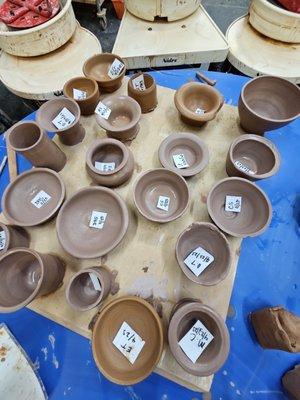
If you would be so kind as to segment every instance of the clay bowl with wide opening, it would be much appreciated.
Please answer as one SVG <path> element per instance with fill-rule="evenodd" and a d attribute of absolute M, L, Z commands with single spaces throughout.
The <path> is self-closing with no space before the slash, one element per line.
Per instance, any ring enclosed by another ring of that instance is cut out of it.
<path fill-rule="evenodd" d="M 298 86 L 282 78 L 271 76 L 262 76 L 253 79 L 246 83 L 242 89 L 238 104 L 238 108 L 241 126 L 246 132 L 263 135 L 267 131 L 274 130 L 286 125 L 300 116 L 300 90 Z"/>
<path fill-rule="evenodd" d="M 29 247 L 30 239 L 30 235 L 26 230 L 21 227 L 12 225 L 8 225 L 0 222 L 0 255 L 12 248 L 19 247 Z"/>
<path fill-rule="evenodd" d="M 188 187 L 184 179 L 176 173 L 166 169 L 160 168 L 147 171 L 138 176 L 133 189 L 134 202 L 139 212 L 147 219 L 155 222 L 164 223 L 172 221 L 180 217 L 186 210 L 188 206 L 190 197 Z"/>
<path fill-rule="evenodd" d="M 100 313 L 93 329 L 92 342 L 93 355 L 96 363 L 99 369 L 108 380 L 120 385 L 130 385 L 135 384 L 145 379 L 152 372 L 159 361 L 163 350 L 163 330 L 162 323 L 155 309 L 147 302 L 143 299 L 133 296 L 128 297 L 122 297 L 108 303 Z M 113 343 L 116 336 L 124 321 L 127 323 L 145 343 L 135 361 L 132 364 L 127 358 Z"/>
<path fill-rule="evenodd" d="M 175 172 L 184 177 L 190 177 L 195 175 L 202 171 L 207 165 L 209 161 L 209 153 L 208 148 L 205 143 L 194 134 L 186 133 L 170 134 L 161 144 L 158 152 L 160 163 L 161 161 L 162 166 Z"/>
<path fill-rule="evenodd" d="M 209 192 L 207 200 L 207 206 L 209 214 L 214 223 L 223 231 L 233 236 L 238 237 L 256 236 L 262 234 L 268 227 L 271 221 L 272 215 L 272 206 L 266 194 L 257 186 L 253 183 L 243 178 L 234 177 L 232 178 L 226 178 L 216 183 Z M 225 211 L 226 196 L 234 196 L 242 199 L 234 199 L 233 204 L 230 204 L 230 211 Z M 240 212 L 233 211 L 237 200 L 242 203 Z"/>
<path fill-rule="evenodd" d="M 56 227 L 58 239 L 61 245 L 67 253 L 79 259 L 84 258 L 86 259 L 95 258 L 105 255 L 115 248 L 122 240 L 127 230 L 129 222 L 128 210 L 124 201 L 117 193 L 110 189 L 103 187 L 87 187 L 75 192 L 64 204 L 57 217 L 56 223 Z"/>
<path fill-rule="evenodd" d="M 128 81 L 128 85 L 127 88 L 128 92 L 128 96 L 129 96 L 136 100 L 139 104 L 143 113 L 147 113 L 153 111 L 156 107 L 158 102 L 157 97 L 157 91 L 156 84 L 154 78 L 150 75 L 145 73 L 141 74 L 140 72 L 136 74 L 132 75 Z M 139 77 L 143 78 L 144 85 L 142 86 L 143 90 L 140 89 L 138 85 L 135 85 L 136 79 L 142 79 Z"/>
<path fill-rule="evenodd" d="M 58 174 L 50 169 L 42 168 L 35 168 L 21 174 L 13 181 L 9 184 L 4 193 L 2 199 L 2 209 L 5 216 L 11 223 L 21 226 L 35 226 L 43 223 L 49 220 L 55 216 L 62 204 L 65 198 L 65 186 L 62 180 Z"/>

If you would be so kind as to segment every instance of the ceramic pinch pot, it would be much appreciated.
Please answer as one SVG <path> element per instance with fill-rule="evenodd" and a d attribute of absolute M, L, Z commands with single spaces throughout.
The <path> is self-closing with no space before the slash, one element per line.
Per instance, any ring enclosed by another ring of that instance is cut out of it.
<path fill-rule="evenodd" d="M 246 132 L 263 135 L 264 132 L 277 129 L 288 124 L 300 116 L 300 90 L 298 86 L 282 78 L 271 76 L 261 76 L 248 81 L 242 89 L 238 105 L 238 109 L 241 126 Z"/>
<path fill-rule="evenodd" d="M 28 232 L 24 229 L 18 226 L 4 224 L 4 223 L 0 222 L 0 255 L 12 248 L 19 247 L 29 247 L 30 240 L 30 236 Z"/>
<path fill-rule="evenodd" d="M 147 113 L 153 111 L 156 107 L 158 103 L 157 96 L 157 91 L 156 84 L 154 79 L 151 75 L 144 73 L 138 73 L 131 76 L 128 82 L 127 91 L 128 89 L 128 95 L 134 99 L 138 102 L 141 108 L 142 113 Z M 133 83 L 134 79 L 142 75 L 144 80 L 145 89 L 143 90 L 136 89 Z"/>
<path fill-rule="evenodd" d="M 195 82 L 189 82 L 189 83 L 182 85 L 175 93 L 174 99 L 175 105 L 180 114 L 182 121 L 187 124 L 194 126 L 200 126 L 209 121 L 214 119 L 221 108 L 223 106 L 224 100 L 223 96 L 214 88 L 208 85 Z"/>

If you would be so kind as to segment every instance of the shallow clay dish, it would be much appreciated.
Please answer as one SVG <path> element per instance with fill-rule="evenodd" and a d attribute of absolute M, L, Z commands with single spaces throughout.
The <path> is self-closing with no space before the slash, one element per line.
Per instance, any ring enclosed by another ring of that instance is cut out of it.
<path fill-rule="evenodd" d="M 9 221 L 17 225 L 24 226 L 33 226 L 41 224 L 49 220 L 56 215 L 65 198 L 65 186 L 58 173 L 46 168 L 34 168 L 21 174 L 7 186 L 2 198 L 2 209 L 5 216 Z M 44 192 L 51 198 L 39 208 L 30 202 L 40 193 L 42 199 L 38 201 L 37 206 L 44 202 L 43 201 L 45 194 L 39 192 Z"/>
<path fill-rule="evenodd" d="M 12 248 L 19 247 L 29 247 L 30 240 L 30 236 L 28 232 L 24 229 L 18 226 L 11 225 L 7 225 L 1 222 L 0 223 L 0 228 L 1 240 L 0 241 L 2 245 L 2 251 L 0 248 L 0 254 L 2 254 L 8 250 Z"/>
<path fill-rule="evenodd" d="M 106 254 L 116 247 L 123 238 L 127 230 L 129 222 L 128 210 L 124 201 L 117 193 L 110 189 L 103 187 L 88 187 L 79 190 L 72 195 L 64 204 L 59 213 L 56 222 L 56 227 L 58 239 L 64 250 L 73 256 L 79 258 L 96 258 Z M 107 213 L 102 229 L 89 226 L 91 222 L 93 211 Z"/>
<path fill-rule="evenodd" d="M 139 104 L 143 113 L 147 113 L 154 110 L 156 107 L 158 102 L 157 97 L 157 91 L 156 84 L 154 79 L 151 75 L 144 73 L 142 74 L 139 73 L 132 75 L 128 81 L 128 85 L 127 88 L 128 92 L 128 96 L 129 96 L 136 100 Z M 143 75 L 145 87 L 145 90 L 140 90 L 135 88 L 132 81 L 141 75 Z"/>
<path fill-rule="evenodd" d="M 127 297 L 122 297 L 113 301 L 106 305 L 100 313 L 93 329 L 92 343 L 93 355 L 96 363 L 99 369 L 108 380 L 121 385 L 130 385 L 135 384 L 143 380 L 152 372 L 159 361 L 163 350 L 163 330 L 162 323 L 157 313 L 153 307 L 143 299 L 132 296 Z M 145 343 L 135 362 L 132 365 L 126 358 L 112 343 L 117 333 L 123 322 L 127 322 L 132 329 L 140 336 Z"/>
<path fill-rule="evenodd" d="M 209 214 L 214 223 L 223 231 L 233 236 L 238 237 L 256 236 L 261 234 L 266 230 L 270 223 L 272 216 L 272 206 L 267 196 L 259 187 L 247 180 L 242 178 L 226 178 L 214 184 L 208 195 L 207 202 L 207 206 Z M 241 212 L 225 211 L 225 201 L 227 195 L 232 196 L 242 196 L 242 201 Z"/>
<path fill-rule="evenodd" d="M 163 223 L 169 222 L 178 218 L 186 211 L 189 203 L 189 189 L 184 179 L 176 173 L 166 169 L 160 168 L 146 171 L 138 177 L 133 190 L 134 202 L 139 212 L 146 218 L 152 221 Z M 158 201 L 160 196 L 166 197 L 170 198 L 168 210 L 163 210 L 157 207 Z"/>
<path fill-rule="evenodd" d="M 163 167 L 172 170 L 185 177 L 193 176 L 202 171 L 207 165 L 209 161 L 209 152 L 205 143 L 194 134 L 186 133 L 180 133 L 178 134 L 173 134 L 168 136 L 161 144 L 158 151 L 159 159 Z M 183 154 L 188 166 L 185 168 L 177 168 L 172 156 Z"/>

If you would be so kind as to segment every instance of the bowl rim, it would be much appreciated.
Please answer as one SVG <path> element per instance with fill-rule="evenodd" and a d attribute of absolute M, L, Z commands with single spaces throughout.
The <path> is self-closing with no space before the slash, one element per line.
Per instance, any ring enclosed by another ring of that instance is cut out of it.
<path fill-rule="evenodd" d="M 126 64 L 124 60 L 119 55 L 112 53 L 105 52 L 103 53 L 99 53 L 95 54 L 87 59 L 84 63 L 82 69 L 83 72 L 86 77 L 94 79 L 97 83 L 97 85 L 99 81 L 100 85 L 103 83 L 105 84 L 108 83 L 113 82 L 115 83 L 118 79 L 123 78 L 126 72 Z M 96 79 L 92 76 L 91 76 L 87 70 L 87 66 L 91 60 L 99 58 L 103 58 L 103 56 L 107 57 L 111 55 L 114 60 L 116 58 L 124 64 L 124 67 L 120 74 L 114 78 L 109 80 L 110 81 Z"/>
<path fill-rule="evenodd" d="M 77 76 L 70 79 L 64 84 L 63 89 L 63 93 L 66 98 L 69 98 L 80 104 L 82 104 L 93 98 L 97 93 L 99 90 L 96 80 L 90 77 L 84 76 Z M 92 82 L 94 86 L 93 92 L 88 96 L 84 99 L 75 99 L 67 94 L 67 86 L 72 84 L 78 80 L 80 79 L 84 79 L 84 80 Z"/>
<path fill-rule="evenodd" d="M 141 96 L 142 97 L 150 93 L 154 90 L 156 86 L 156 82 L 153 76 L 148 73 L 144 72 L 138 72 L 129 76 L 128 83 L 128 87 L 132 92 Z M 150 78 L 152 81 L 150 86 L 144 90 L 143 91 L 136 89 L 133 87 L 132 80 L 141 75 L 146 76 Z"/>
<path fill-rule="evenodd" d="M 45 132 L 37 122 L 32 120 L 27 120 L 23 121 L 20 121 L 13 125 L 6 133 L 9 144 L 16 152 L 23 152 L 28 151 L 38 146 L 43 139 L 44 133 Z M 32 145 L 25 147 L 17 147 L 12 144 L 11 141 L 10 137 L 15 128 L 18 128 L 19 126 L 23 126 L 26 125 L 32 125 L 36 127 L 39 131 L 39 135 L 38 140 L 35 141 Z"/>

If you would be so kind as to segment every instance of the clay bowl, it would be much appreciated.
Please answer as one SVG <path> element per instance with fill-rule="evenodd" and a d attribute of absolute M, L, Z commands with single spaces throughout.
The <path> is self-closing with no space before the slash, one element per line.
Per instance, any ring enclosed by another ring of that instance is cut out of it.
<path fill-rule="evenodd" d="M 124 236 L 127 230 L 129 222 L 128 210 L 124 201 L 117 193 L 110 189 L 103 187 L 88 187 L 79 190 L 72 195 L 64 204 L 57 217 L 56 224 L 57 236 L 60 243 L 66 252 L 75 257 L 89 259 L 99 257 L 108 253 L 120 243 Z M 91 222 L 93 211 L 107 213 L 107 215 L 102 229 L 89 226 Z"/>
<path fill-rule="evenodd" d="M 207 165 L 209 161 L 209 152 L 205 143 L 194 134 L 187 133 L 171 134 L 161 143 L 158 153 L 160 162 L 161 162 L 162 166 L 175 172 L 184 177 L 190 177 L 195 175 L 202 171 Z M 179 155 L 183 154 L 186 161 L 189 166 L 185 168 L 177 168 L 173 158 L 174 155 Z"/>
<path fill-rule="evenodd" d="M 216 183 L 209 192 L 207 200 L 207 206 L 209 214 L 214 223 L 223 231 L 233 236 L 238 237 L 256 236 L 261 234 L 266 230 L 270 223 L 272 216 L 272 206 L 266 194 L 257 186 L 246 179 L 234 177 L 235 178 L 226 178 Z M 238 196 L 242 196 L 242 203 L 241 212 L 225 211 L 225 200 L 227 195 Z"/>
<path fill-rule="evenodd" d="M 121 385 L 130 385 L 135 384 L 145 379 L 152 372 L 159 361 L 163 350 L 163 330 L 162 323 L 157 313 L 153 307 L 143 299 L 132 296 L 119 298 L 107 304 L 100 313 L 93 329 L 92 343 L 93 355 L 96 363 L 99 369 L 108 380 Z M 127 322 L 132 329 L 140 336 L 145 343 L 135 362 L 132 365 L 128 359 L 114 346 L 113 341 L 123 322 Z"/>
<path fill-rule="evenodd" d="M 227 174 L 230 176 L 238 176 L 246 178 L 253 181 L 270 177 L 277 173 L 280 166 L 280 156 L 276 147 L 271 141 L 260 136 L 248 134 L 244 134 L 233 141 L 228 152 L 226 166 Z"/>
<path fill-rule="evenodd" d="M 290 82 L 282 78 L 270 76 L 262 76 L 253 79 L 247 82 L 242 89 L 239 101 L 238 108 L 240 119 L 240 123 L 243 129 L 248 132 L 262 135 L 266 131 L 274 130 L 286 125 L 295 119 L 300 116 L 300 90 L 297 85 Z"/>
<path fill-rule="evenodd" d="M 214 119 L 224 103 L 224 98 L 217 90 L 208 85 L 195 82 L 191 82 L 181 86 L 176 92 L 174 98 L 175 105 L 180 114 L 182 121 L 189 125 L 196 126 L 200 126 L 209 121 Z M 204 110 L 204 114 L 197 113 L 197 110 Z"/>
<path fill-rule="evenodd" d="M 208 286 L 217 284 L 226 278 L 229 272 L 231 263 L 231 254 L 229 244 L 224 234 L 219 231 L 216 226 L 210 223 L 199 222 L 195 222 L 180 234 L 177 240 L 175 251 L 177 261 L 182 271 L 187 278 L 198 284 L 206 285 Z M 214 261 L 197 277 L 186 265 L 184 261 L 189 254 L 200 246 L 214 257 Z"/>
<path fill-rule="evenodd" d="M 164 223 L 172 221 L 180 217 L 186 210 L 188 206 L 190 197 L 188 187 L 184 179 L 176 173 L 166 169 L 160 168 L 146 171 L 139 176 L 135 183 L 133 191 L 134 202 L 139 212 L 147 219 L 155 222 Z M 168 197 L 170 199 L 168 211 L 157 208 L 157 204 L 160 196 Z"/>
<path fill-rule="evenodd" d="M 99 139 L 92 143 L 87 152 L 86 157 L 86 168 L 87 172 L 94 182 L 100 185 L 111 187 L 116 187 L 128 181 L 132 175 L 134 168 L 134 159 L 132 153 L 124 144 L 117 140 L 107 138 L 109 139 Z M 107 171 L 103 171 L 95 166 L 99 163 L 115 163 L 115 169 Z"/>
<path fill-rule="evenodd" d="M 35 226 L 43 223 L 49 220 L 55 216 L 62 204 L 65 198 L 65 186 L 58 173 L 46 168 L 35 168 L 21 174 L 7 186 L 3 195 L 1 204 L 3 212 L 6 218 L 14 224 L 22 226 Z M 43 206 L 39 200 L 38 204 L 39 208 L 30 202 L 40 193 L 44 198 L 45 194 L 39 192 L 44 192 L 51 197 Z"/>
<path fill-rule="evenodd" d="M 129 96 L 136 100 L 139 104 L 143 113 L 147 113 L 153 111 L 156 107 L 158 102 L 157 97 L 157 91 L 156 84 L 154 79 L 151 75 L 144 73 L 141 75 L 143 75 L 146 90 L 140 90 L 135 88 L 133 84 L 133 80 L 142 74 L 137 74 L 132 75 L 128 81 L 128 85 L 127 88 L 128 92 L 128 96 Z"/>
<path fill-rule="evenodd" d="M 29 247 L 30 240 L 30 236 L 28 232 L 24 229 L 18 226 L 11 225 L 7 225 L 1 222 L 0 223 L 0 233 L 1 237 L 0 241 L 1 245 L 0 251 L 0 255 L 12 248 L 19 247 Z"/>

